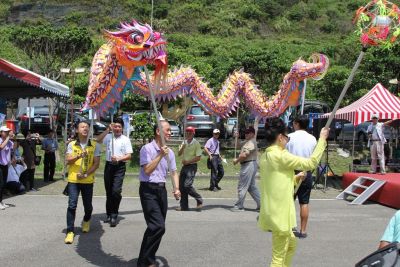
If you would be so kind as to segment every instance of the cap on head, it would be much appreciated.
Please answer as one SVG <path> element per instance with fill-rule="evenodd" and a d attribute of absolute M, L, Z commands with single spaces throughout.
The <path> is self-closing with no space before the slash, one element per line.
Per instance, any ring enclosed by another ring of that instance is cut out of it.
<path fill-rule="evenodd" d="M 379 114 L 373 114 L 371 118 L 374 119 L 379 119 Z"/>
<path fill-rule="evenodd" d="M 0 129 L 0 133 L 1 131 L 8 132 L 12 129 L 10 129 L 6 126 L 1 126 Z"/>
<path fill-rule="evenodd" d="M 219 134 L 220 132 L 220 130 L 218 129 L 214 129 L 213 132 L 213 134 Z"/>
<path fill-rule="evenodd" d="M 245 134 L 247 134 L 251 133 L 255 134 L 255 130 L 254 127 L 251 126 L 249 127 L 245 130 Z"/>
<path fill-rule="evenodd" d="M 189 133 L 195 133 L 195 128 L 191 126 L 186 127 L 186 130 L 185 131 Z"/>
<path fill-rule="evenodd" d="M 25 138 L 23 134 L 22 133 L 18 133 L 15 138 L 17 140 L 24 140 Z"/>

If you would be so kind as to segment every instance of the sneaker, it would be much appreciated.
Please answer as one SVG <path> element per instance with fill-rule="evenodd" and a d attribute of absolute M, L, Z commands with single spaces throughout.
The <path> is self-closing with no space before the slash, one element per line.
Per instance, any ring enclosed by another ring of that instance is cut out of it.
<path fill-rule="evenodd" d="M 371 174 L 376 174 L 376 172 L 371 170 L 367 172 Z"/>
<path fill-rule="evenodd" d="M 202 203 L 198 203 L 196 207 L 196 209 L 199 213 L 201 211 L 203 207 Z"/>
<path fill-rule="evenodd" d="M 387 173 L 385 171 L 381 171 L 380 174 L 381 175 L 385 175 Z"/>
<path fill-rule="evenodd" d="M 175 208 L 176 211 L 188 211 L 188 209 L 184 209 L 180 207 Z"/>
<path fill-rule="evenodd" d="M 90 221 L 83 221 L 82 224 L 82 232 L 84 233 L 88 233 L 90 230 Z"/>
<path fill-rule="evenodd" d="M 66 236 L 64 241 L 66 245 L 67 244 L 72 244 L 74 239 L 74 233 L 72 232 L 68 232 Z"/>
<path fill-rule="evenodd" d="M 5 210 L 6 208 L 0 201 L 0 210 Z"/>
<path fill-rule="evenodd" d="M 297 235 L 298 238 L 301 239 L 307 238 L 308 234 L 307 236 L 307 233 L 298 232 Z"/>
<path fill-rule="evenodd" d="M 235 206 L 229 210 L 233 211 L 231 212 L 240 212 L 244 211 L 244 208 L 240 208 L 236 206 Z"/>
<path fill-rule="evenodd" d="M 30 192 L 37 192 L 38 190 L 34 188 L 30 189 Z"/>
<path fill-rule="evenodd" d="M 111 217 L 110 222 L 110 227 L 116 227 L 117 223 L 117 218 L 115 217 Z"/>
<path fill-rule="evenodd" d="M 10 206 L 10 205 L 2 202 L 2 204 L 5 208 L 9 208 Z"/>
<path fill-rule="evenodd" d="M 110 223 L 111 219 L 111 216 L 107 216 L 107 218 L 102 222 L 106 223 Z"/>

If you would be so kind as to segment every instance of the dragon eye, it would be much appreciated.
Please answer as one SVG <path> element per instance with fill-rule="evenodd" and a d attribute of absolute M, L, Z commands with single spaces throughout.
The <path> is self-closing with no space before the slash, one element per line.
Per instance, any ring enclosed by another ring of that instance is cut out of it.
<path fill-rule="evenodd" d="M 129 36 L 129 40 L 131 43 L 138 44 L 142 43 L 144 38 L 143 39 L 143 35 L 137 33 L 133 33 Z"/>

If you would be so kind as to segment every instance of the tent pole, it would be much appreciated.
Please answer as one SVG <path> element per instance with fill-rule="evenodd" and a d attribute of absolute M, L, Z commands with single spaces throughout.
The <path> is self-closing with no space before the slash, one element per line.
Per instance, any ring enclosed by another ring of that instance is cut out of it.
<path fill-rule="evenodd" d="M 240 103 L 237 109 L 236 123 L 236 127 L 235 132 L 236 130 L 235 139 L 235 146 L 234 157 L 236 160 L 237 154 L 238 139 L 239 133 L 239 119 Z"/>

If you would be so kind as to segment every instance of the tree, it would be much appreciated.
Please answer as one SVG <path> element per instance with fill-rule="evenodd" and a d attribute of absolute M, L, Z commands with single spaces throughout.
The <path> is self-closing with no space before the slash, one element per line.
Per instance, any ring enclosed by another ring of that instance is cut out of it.
<path fill-rule="evenodd" d="M 60 77 L 60 68 L 64 67 L 68 67 L 77 59 L 86 53 L 92 47 L 92 41 L 89 32 L 86 28 L 76 27 L 66 27 L 56 28 L 47 24 L 43 25 L 22 27 L 22 26 L 14 28 L 10 36 L 10 41 L 25 52 L 32 61 L 34 70 L 46 76 L 56 80 Z"/>

